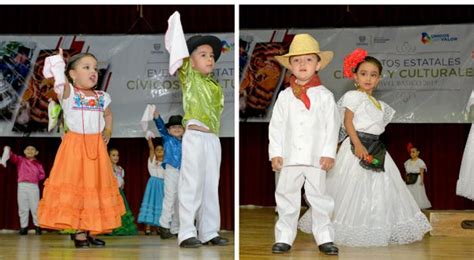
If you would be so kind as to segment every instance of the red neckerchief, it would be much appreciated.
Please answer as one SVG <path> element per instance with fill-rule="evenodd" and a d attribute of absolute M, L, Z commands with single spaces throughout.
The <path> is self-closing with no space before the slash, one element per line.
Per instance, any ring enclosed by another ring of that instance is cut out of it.
<path fill-rule="evenodd" d="M 308 88 L 315 87 L 316 87 L 322 84 L 321 83 L 319 76 L 315 74 L 312 77 L 305 85 L 300 85 L 296 83 L 296 77 L 293 75 L 291 75 L 290 80 L 290 85 L 292 89 L 294 96 L 302 101 L 307 109 L 309 110 L 310 108 L 310 100 L 308 97 L 306 93 Z"/>

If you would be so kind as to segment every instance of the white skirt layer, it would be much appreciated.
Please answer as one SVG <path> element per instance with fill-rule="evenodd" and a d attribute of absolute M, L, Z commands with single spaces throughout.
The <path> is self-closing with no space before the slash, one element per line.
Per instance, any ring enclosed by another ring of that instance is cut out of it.
<path fill-rule="evenodd" d="M 457 182 L 456 193 L 457 195 L 465 197 L 471 200 L 474 200 L 474 129 L 474 124 L 472 124 L 465 148 L 462 160 L 460 171 L 459 178 Z"/>
<path fill-rule="evenodd" d="M 351 151 L 348 137 L 341 146 L 337 155 L 335 167 L 327 174 L 327 193 L 334 198 L 335 202 L 333 221 L 335 232 L 335 243 L 340 245 L 355 246 L 385 246 L 389 244 L 405 244 L 414 242 L 422 239 L 425 233 L 432 229 L 426 217 L 421 211 L 406 186 L 395 163 L 387 152 L 385 159 L 385 172 L 375 172 L 362 168 L 359 164 L 359 159 L 355 157 Z M 309 209 L 300 220 L 299 227 L 304 232 L 311 233 L 311 214 Z"/>

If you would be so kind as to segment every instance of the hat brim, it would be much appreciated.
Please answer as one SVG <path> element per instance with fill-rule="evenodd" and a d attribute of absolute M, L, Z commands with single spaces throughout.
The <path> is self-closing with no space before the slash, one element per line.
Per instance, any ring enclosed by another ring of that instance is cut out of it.
<path fill-rule="evenodd" d="M 291 56 L 295 56 L 309 54 L 317 54 L 320 58 L 321 59 L 319 63 L 321 64 L 320 70 L 324 69 L 332 60 L 335 54 L 331 51 L 321 51 L 319 52 L 312 52 L 294 53 L 290 53 L 283 55 L 279 56 L 275 56 L 275 58 L 280 64 L 286 68 L 291 70 L 291 68 L 289 60 Z"/>
<path fill-rule="evenodd" d="M 202 45 L 210 45 L 213 50 L 214 55 L 214 59 L 216 62 L 219 58 L 221 54 L 222 44 L 221 40 L 215 36 L 210 35 L 206 35 L 204 36 L 195 36 L 188 39 L 187 44 L 188 50 L 190 54 L 197 48 Z"/>

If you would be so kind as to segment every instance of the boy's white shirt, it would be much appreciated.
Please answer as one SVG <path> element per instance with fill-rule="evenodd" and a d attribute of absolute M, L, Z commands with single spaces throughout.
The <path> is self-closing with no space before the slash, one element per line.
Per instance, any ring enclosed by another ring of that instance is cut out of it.
<path fill-rule="evenodd" d="M 279 157 L 283 157 L 283 166 L 296 165 L 306 165 L 320 168 L 320 158 L 323 157 L 335 158 L 339 131 L 341 124 L 340 116 L 332 93 L 322 85 L 317 87 L 309 88 L 307 94 L 311 102 L 311 107 L 308 111 L 302 101 L 295 97 L 290 86 L 280 93 L 275 104 L 269 127 L 269 154 L 270 158 Z"/>

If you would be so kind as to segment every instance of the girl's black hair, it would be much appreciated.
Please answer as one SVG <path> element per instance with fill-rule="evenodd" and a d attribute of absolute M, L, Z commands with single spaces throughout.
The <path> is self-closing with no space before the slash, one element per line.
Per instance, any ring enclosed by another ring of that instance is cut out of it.
<path fill-rule="evenodd" d="M 65 73 L 68 80 L 71 84 L 73 81 L 69 74 L 70 70 L 75 69 L 78 61 L 85 57 L 91 57 L 95 59 L 97 62 L 97 59 L 93 54 L 89 53 L 81 53 L 77 54 L 68 59 L 68 61 L 66 67 Z"/>
<path fill-rule="evenodd" d="M 370 56 L 366 56 L 364 60 L 362 62 L 358 63 L 356 67 L 354 69 L 354 73 L 358 73 L 357 72 L 359 68 L 362 63 L 367 62 L 374 64 L 379 70 L 379 74 L 382 74 L 382 71 L 383 67 L 380 61 L 374 57 Z"/>

